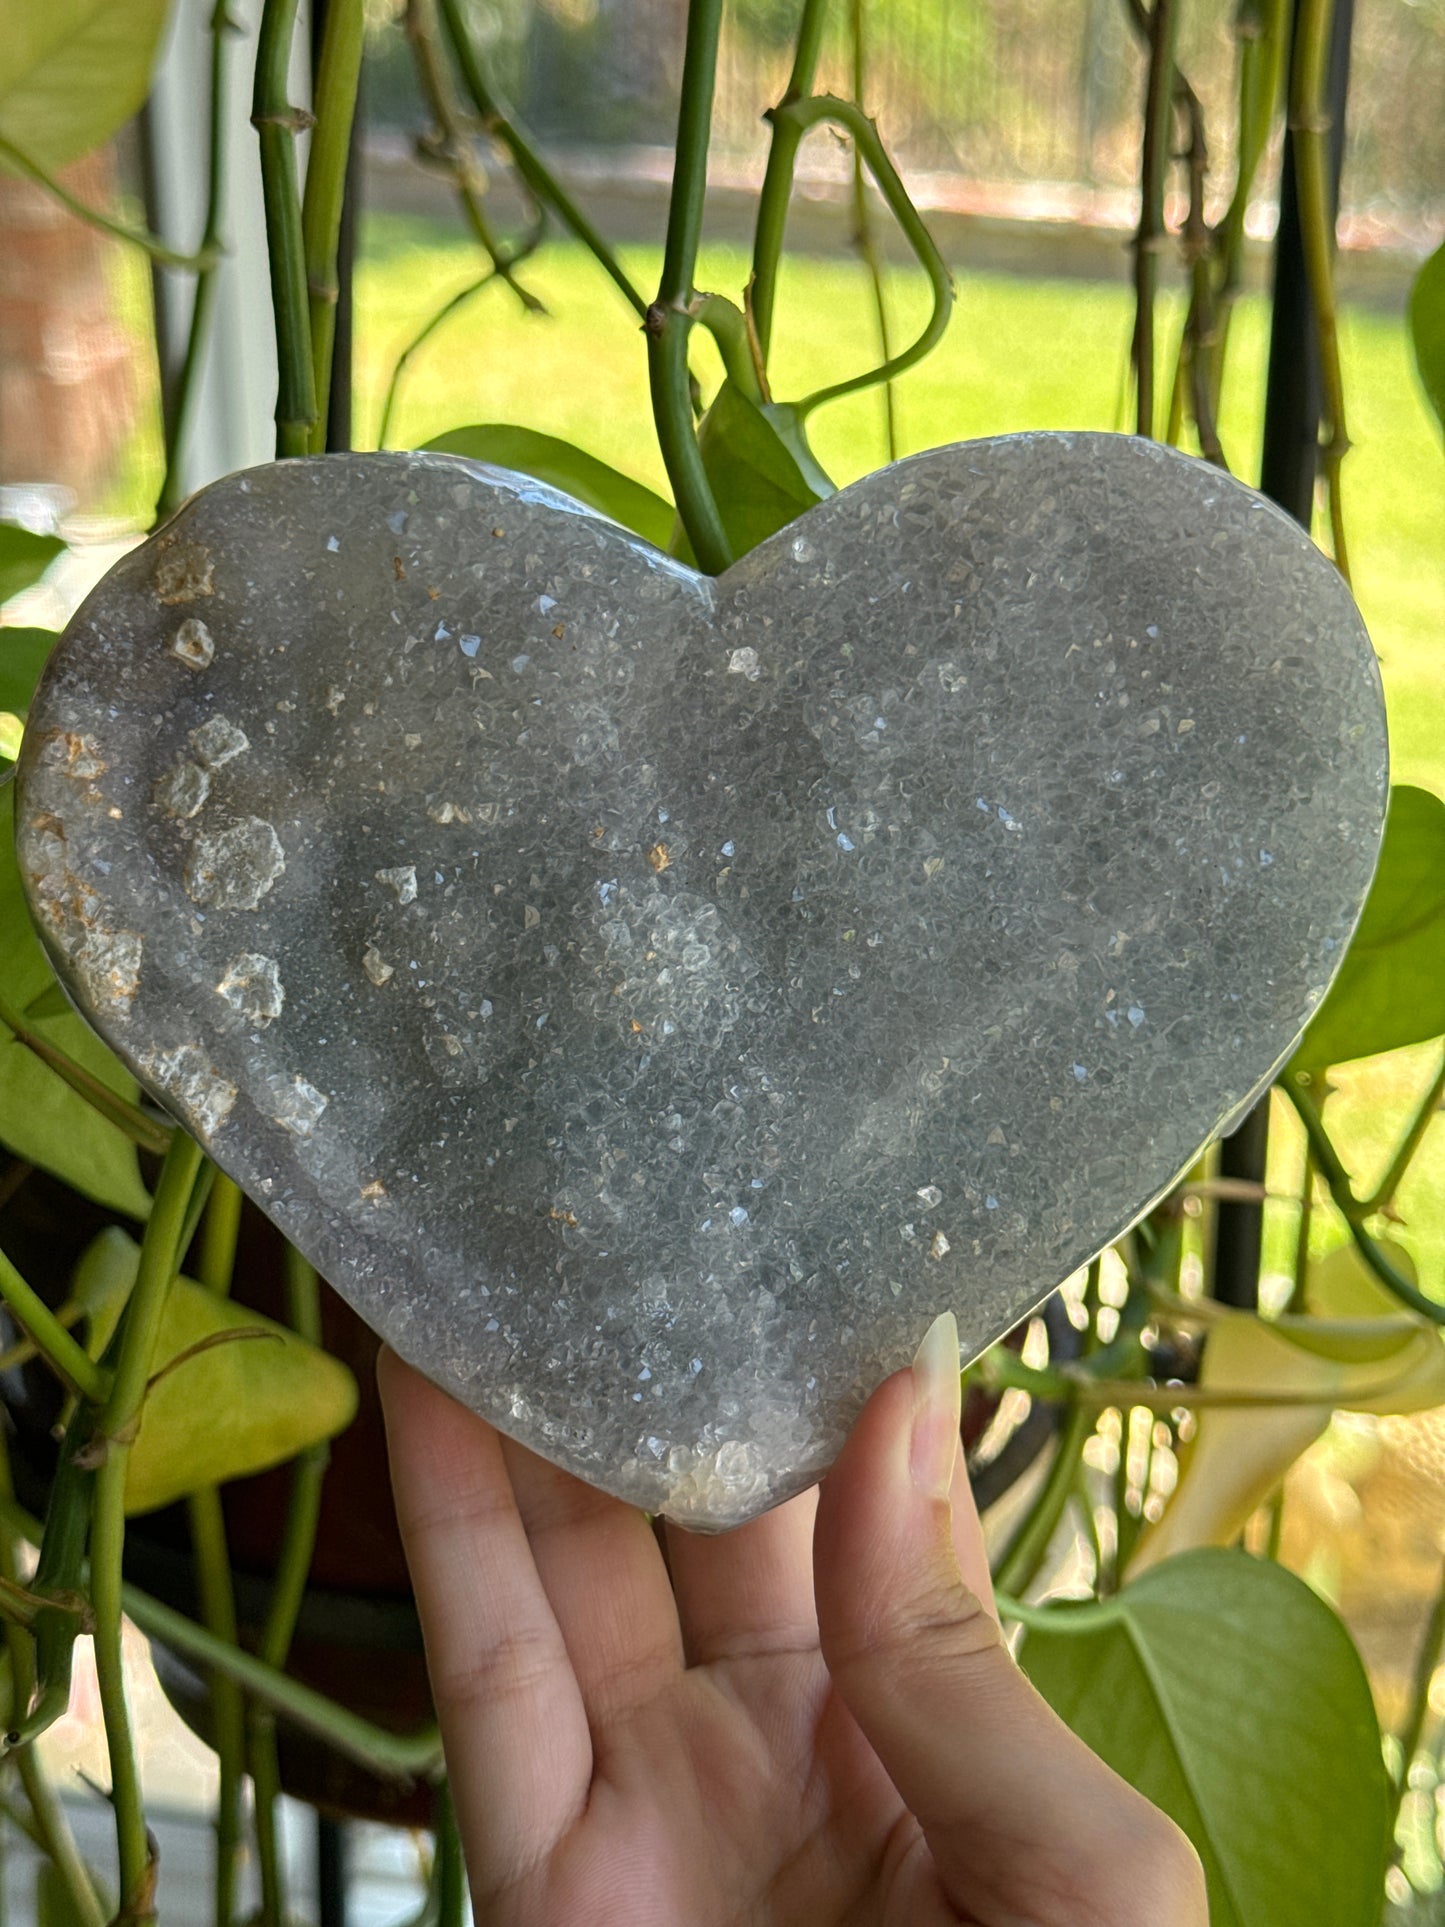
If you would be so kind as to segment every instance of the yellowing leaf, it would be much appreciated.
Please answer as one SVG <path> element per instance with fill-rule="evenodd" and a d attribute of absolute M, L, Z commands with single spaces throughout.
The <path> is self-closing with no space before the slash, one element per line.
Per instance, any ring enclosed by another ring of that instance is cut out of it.
<path fill-rule="evenodd" d="M 5 8 L 5 31 L 0 37 L 0 134 L 42 167 L 52 172 L 110 138 L 144 104 L 167 13 L 167 0 L 21 0 Z"/>
<path fill-rule="evenodd" d="M 1253 1512 L 1270 1497 L 1291 1465 L 1325 1429 L 1335 1408 L 1379 1414 L 1418 1412 L 1445 1403 L 1445 1345 L 1436 1326 L 1399 1308 L 1368 1275 L 1351 1250 L 1333 1255 L 1310 1273 L 1309 1300 L 1322 1311 L 1360 1312 L 1362 1316 L 1289 1316 L 1270 1321 L 1245 1312 L 1216 1310 L 1207 1327 L 1199 1385 L 1215 1396 L 1278 1397 L 1280 1402 L 1203 1406 L 1196 1412 L 1196 1436 L 1182 1449 L 1180 1481 L 1159 1522 L 1143 1530 L 1130 1565 L 1130 1577 L 1183 1550 L 1232 1544 Z M 1387 1246 L 1392 1260 L 1408 1271 L 1406 1254 Z"/>
<path fill-rule="evenodd" d="M 1351 1240 L 1309 1266 L 1306 1289 L 1309 1312 L 1322 1319 L 1368 1320 L 1401 1316 L 1401 1304 L 1369 1269 Z M 1381 1251 L 1410 1284 L 1419 1284 L 1416 1269 L 1409 1252 L 1391 1240 L 1378 1240 Z"/>
<path fill-rule="evenodd" d="M 355 1415 L 358 1389 L 344 1364 L 249 1308 L 221 1299 L 183 1276 L 175 1281 L 167 1300 L 140 1429 L 130 1453 L 126 1482 L 126 1511 L 135 1514 L 152 1511 L 206 1485 L 219 1484 L 274 1466 L 344 1429 Z M 75 1295 L 94 1308 L 89 1349 L 97 1358 L 113 1331 L 135 1277 L 140 1247 L 115 1227 L 101 1234 L 81 1257 L 73 1284 Z M 218 1334 L 263 1331 L 267 1336 L 215 1343 Z"/>

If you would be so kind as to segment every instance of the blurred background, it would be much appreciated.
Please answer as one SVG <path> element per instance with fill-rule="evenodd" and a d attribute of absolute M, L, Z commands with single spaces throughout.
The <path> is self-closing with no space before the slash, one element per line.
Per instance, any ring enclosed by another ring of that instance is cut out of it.
<path fill-rule="evenodd" d="M 869 0 L 863 98 L 955 272 L 959 306 L 942 348 L 896 386 L 896 451 L 1027 428 L 1124 428 L 1143 59 L 1121 0 Z M 342 313 L 352 344 L 351 442 L 384 445 L 412 446 L 466 422 L 512 422 L 564 436 L 650 485 L 664 488 L 637 319 L 583 249 L 555 232 L 519 277 L 546 312 L 529 312 L 502 283 L 467 297 L 485 264 L 457 212 L 453 180 L 418 133 L 429 124 L 395 0 L 368 0 L 368 55 L 354 169 L 353 270 Z M 1412 275 L 1445 230 L 1445 0 L 1357 0 L 1339 228 L 1343 355 L 1354 445 L 1346 470 L 1356 591 L 1384 666 L 1397 780 L 1445 793 L 1445 477 L 1438 433 L 1418 394 L 1402 316 Z M 69 548 L 41 582 L 3 607 L 0 622 L 57 628 L 111 561 L 150 525 L 161 480 L 163 398 L 183 344 L 190 285 L 66 212 L 31 183 L 0 172 L 0 518 L 64 536 Z M 497 79 L 641 287 L 655 283 L 665 216 L 685 0 L 470 0 Z M 1340 1418 L 1291 1475 L 1283 1554 L 1341 1609 L 1365 1655 L 1385 1722 L 1401 1717 L 1423 1616 L 1445 1556 L 1445 1413 L 1406 1419 Z M 271 454 L 275 374 L 255 146 L 246 113 L 258 4 L 235 0 L 239 34 L 219 314 L 185 462 L 188 487 Z M 803 150 L 775 334 L 775 391 L 783 398 L 875 360 L 876 314 L 855 241 L 851 152 L 824 132 Z M 209 0 L 178 0 L 151 106 L 116 143 L 67 169 L 64 184 L 79 198 L 192 247 L 202 227 Z M 797 0 L 734 0 L 726 21 L 701 284 L 740 297 L 767 133 L 761 115 L 785 82 Z M 170 1868 L 191 1857 L 203 1884 L 213 1766 L 152 1687 L 136 1641 L 147 1776 Z M 1267 163 L 1249 219 L 1248 290 L 1236 317 L 1220 437 L 1234 473 L 1257 480 L 1266 355 L 1264 287 L 1278 169 Z M 1185 11 L 1179 57 L 1202 101 L 1210 144 L 1212 220 L 1228 198 L 1237 0 L 1200 0 Z M 1335 1129 L 1364 1168 L 1384 1156 L 1433 1046 L 1347 1067 Z M 354 1922 L 410 1918 L 420 1892 L 420 1848 L 378 1827 L 352 1833 Z M 877 391 L 829 406 L 809 423 L 819 460 L 841 484 L 889 458 L 889 417 Z M 1402 1235 L 1426 1291 L 1445 1294 L 1445 1148 L 1437 1134 L 1410 1168 Z M 104 1773 L 85 1673 L 71 1714 L 44 1742 L 84 1830 L 108 1822 L 77 1776 Z M 899 340 L 927 310 L 927 290 L 876 210 L 890 312 Z M 1266 1209 L 1265 1303 L 1288 1294 L 1294 1217 Z M 482 144 L 477 157 L 498 229 L 520 228 L 525 214 Z M 315 1887 L 311 1823 L 296 1809 L 290 1838 L 302 1902 Z M 1183 324 L 1182 270 L 1166 268 L 1165 340 Z M 26 1870 L 15 1865 L 4 1881 L 23 1921 Z M 418 331 L 454 296 L 459 303 L 412 354 Z M 1275 1132 L 1275 1161 L 1296 1155 L 1291 1131 Z M 853 91 L 839 51 L 833 83 Z"/>

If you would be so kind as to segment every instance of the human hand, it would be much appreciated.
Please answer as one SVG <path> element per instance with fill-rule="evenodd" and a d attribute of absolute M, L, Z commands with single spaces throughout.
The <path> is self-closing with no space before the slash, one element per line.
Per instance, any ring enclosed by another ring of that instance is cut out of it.
<path fill-rule="evenodd" d="M 995 1617 L 979 1522 L 958 1449 L 959 1389 L 957 1334 L 950 1316 L 932 1329 L 912 1370 L 889 1378 L 870 1399 L 823 1486 L 726 1535 L 705 1538 L 668 1526 L 661 1544 L 646 1516 L 529 1454 L 385 1352 L 380 1369 L 397 1509 L 412 1571 L 478 1927 L 832 1927 L 833 1922 L 921 1927 L 1208 1927 L 1203 1873 L 1183 1833 L 1103 1764 L 1053 1713 L 1014 1664 Z"/>

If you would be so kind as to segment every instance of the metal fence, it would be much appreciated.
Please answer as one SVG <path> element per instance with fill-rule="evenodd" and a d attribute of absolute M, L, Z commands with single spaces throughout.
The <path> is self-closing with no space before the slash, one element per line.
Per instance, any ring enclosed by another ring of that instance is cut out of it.
<path fill-rule="evenodd" d="M 865 100 L 904 170 L 981 182 L 1048 183 L 1102 190 L 1130 188 L 1137 165 L 1142 59 L 1124 0 L 861 0 L 866 55 Z M 554 144 L 607 148 L 671 143 L 687 0 L 471 0 L 474 23 L 502 80 L 537 132 Z M 1445 210 L 1445 0 L 1358 0 L 1344 204 L 1348 216 L 1373 218 L 1422 239 Z M 735 0 L 727 13 L 719 75 L 714 150 L 718 163 L 746 175 L 759 170 L 766 143 L 760 113 L 782 88 L 800 0 Z M 1213 176 L 1222 197 L 1229 181 L 1238 0 L 1184 0 L 1179 60 L 1207 109 Z M 850 24 L 855 0 L 837 0 L 838 25 L 824 59 L 819 84 L 852 93 Z M 375 97 L 381 119 L 403 119 L 398 49 L 382 65 Z"/>

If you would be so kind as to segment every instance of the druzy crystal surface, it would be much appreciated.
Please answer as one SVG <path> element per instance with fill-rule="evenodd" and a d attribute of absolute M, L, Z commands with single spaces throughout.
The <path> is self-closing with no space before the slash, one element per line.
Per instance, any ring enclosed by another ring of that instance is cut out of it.
<path fill-rule="evenodd" d="M 72 996 L 142 1079 L 397 1350 L 508 1433 L 589 1481 L 693 1526 L 736 1524 L 817 1478 L 870 1388 L 908 1358 L 933 1315 L 951 1306 L 973 1354 L 1136 1218 L 1279 1065 L 1334 972 L 1372 875 L 1385 799 L 1385 738 L 1375 659 L 1344 586 L 1302 533 L 1261 498 L 1204 465 L 1129 437 L 1034 435 L 921 454 L 839 493 L 711 582 L 537 483 L 442 456 L 385 454 L 286 462 L 217 483 L 113 571 L 75 618 L 33 707 L 22 772 L 19 849 L 34 912 Z"/>

